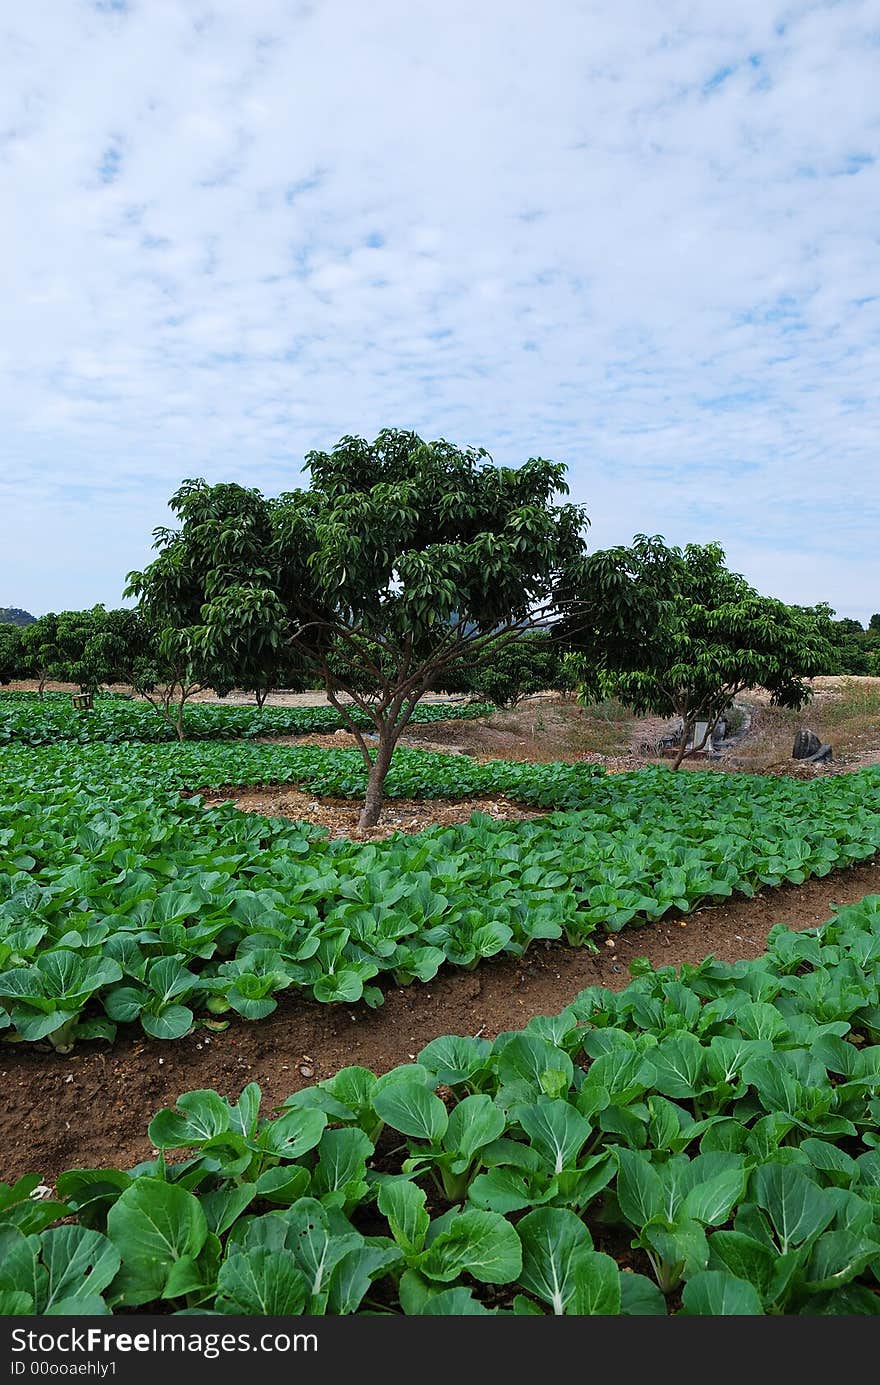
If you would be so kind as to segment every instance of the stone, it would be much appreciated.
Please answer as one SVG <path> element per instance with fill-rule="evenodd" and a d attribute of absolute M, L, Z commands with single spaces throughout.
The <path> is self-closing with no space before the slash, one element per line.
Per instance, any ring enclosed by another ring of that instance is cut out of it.
<path fill-rule="evenodd" d="M 832 745 L 827 744 L 820 744 L 817 750 L 813 753 L 805 757 L 807 762 L 812 763 L 822 763 L 831 761 L 833 757 Z"/>
<path fill-rule="evenodd" d="M 806 728 L 801 728 L 796 736 L 792 753 L 792 759 L 811 759 L 820 749 L 822 744 L 818 736 L 812 731 Z"/>

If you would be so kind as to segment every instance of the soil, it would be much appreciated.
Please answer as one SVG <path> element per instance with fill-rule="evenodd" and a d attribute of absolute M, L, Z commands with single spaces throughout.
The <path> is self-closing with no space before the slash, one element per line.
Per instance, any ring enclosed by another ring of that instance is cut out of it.
<path fill-rule="evenodd" d="M 265 707 L 304 707 L 329 705 L 326 695 L 321 688 L 301 692 L 278 690 L 270 693 L 265 702 Z M 255 706 L 254 693 L 237 689 L 222 698 L 212 689 L 204 688 L 192 695 L 187 702 L 216 703 L 220 705 Z M 31 680 L 12 680 L 4 689 L 10 692 L 39 692 L 39 681 Z M 77 694 L 81 689 L 75 684 L 48 680 L 44 685 L 44 691 Z M 111 692 L 131 697 L 139 701 L 147 701 L 130 686 L 119 682 L 110 688 Z M 468 700 L 463 697 L 452 698 L 447 693 L 426 693 L 421 700 L 426 703 Z M 346 702 L 346 696 L 342 693 L 341 700 Z"/>
<path fill-rule="evenodd" d="M 728 961 L 754 957 L 762 952 L 769 929 L 779 922 L 797 928 L 812 928 L 828 919 L 832 909 L 880 891 L 880 856 L 870 861 L 801 885 L 766 890 L 752 900 L 740 898 L 620 933 L 591 952 L 558 944 L 535 944 L 522 959 L 504 958 L 483 962 L 475 972 L 444 971 L 431 983 L 388 989 L 385 1005 L 374 1011 L 362 1005 L 328 1006 L 294 995 L 282 996 L 274 1014 L 256 1024 L 234 1019 L 226 1031 L 210 1034 L 202 1027 L 177 1042 L 153 1041 L 131 1027 L 121 1031 L 113 1048 L 86 1042 L 67 1057 L 40 1050 L 39 1045 L 6 1046 L 0 1058 L 4 1096 L 0 1132 L 6 1181 L 35 1170 L 50 1182 L 63 1169 L 82 1167 L 129 1167 L 152 1154 L 145 1130 L 150 1115 L 188 1090 L 209 1086 L 232 1098 L 252 1079 L 261 1083 L 266 1113 L 292 1091 L 355 1063 L 379 1072 L 412 1059 L 430 1039 L 448 1033 L 494 1036 L 500 1031 L 523 1026 L 532 1015 L 557 1012 L 584 988 L 600 984 L 618 990 L 628 982 L 631 959 L 646 955 L 656 966 L 698 962 L 710 953 Z"/>
<path fill-rule="evenodd" d="M 205 791 L 202 795 L 207 806 L 231 799 L 240 810 L 271 817 L 284 817 L 325 827 L 331 837 L 365 840 L 380 840 L 397 832 L 416 833 L 436 825 L 450 825 L 467 822 L 473 812 L 481 812 L 497 819 L 521 821 L 539 817 L 542 813 L 503 798 L 434 799 L 424 800 L 398 798 L 387 800 L 378 826 L 359 832 L 357 826 L 361 805 L 348 799 L 317 796 L 284 786 L 264 786 L 244 790 L 233 788 L 216 791 Z"/>

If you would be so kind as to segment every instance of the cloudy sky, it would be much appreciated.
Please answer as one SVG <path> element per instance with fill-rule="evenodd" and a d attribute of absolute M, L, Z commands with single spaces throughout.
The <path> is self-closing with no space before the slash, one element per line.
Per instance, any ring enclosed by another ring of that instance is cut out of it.
<path fill-rule="evenodd" d="M 151 530 L 168 519 L 165 501 L 184 476 L 233 479 L 273 492 L 297 485 L 305 451 L 391 424 L 486 447 L 503 464 L 546 455 L 568 464 L 574 497 L 588 505 L 594 549 L 650 531 L 675 542 L 721 540 L 732 564 L 768 593 L 805 603 L 823 599 L 861 620 L 880 607 L 878 405 L 880 326 L 880 14 L 875 0 L 736 0 L 421 0 L 29 0 L 1 18 L 0 161 L 4 211 L 0 223 L 0 602 L 42 611 L 119 600 L 126 572 L 148 560 Z"/>

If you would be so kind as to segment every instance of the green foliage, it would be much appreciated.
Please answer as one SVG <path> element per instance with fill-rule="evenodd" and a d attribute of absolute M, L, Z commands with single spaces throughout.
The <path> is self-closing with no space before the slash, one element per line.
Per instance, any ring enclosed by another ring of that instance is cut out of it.
<path fill-rule="evenodd" d="M 831 654 L 827 638 L 828 622 L 821 612 L 794 608 L 758 594 L 741 576 L 727 570 L 722 549 L 716 544 L 667 547 L 661 538 L 638 535 L 631 546 L 596 552 L 585 559 L 575 593 L 576 609 L 565 622 L 582 651 L 580 666 L 584 701 L 615 695 L 638 714 L 677 715 L 683 723 L 682 754 L 698 719 L 712 727 L 738 693 L 751 686 L 766 687 L 774 705 L 798 708 L 811 696 L 806 679 L 826 671 Z"/>
<path fill-rule="evenodd" d="M 180 664 L 179 680 L 223 687 L 270 684 L 280 659 L 301 670 L 303 677 L 326 688 L 331 700 L 344 691 L 371 721 L 380 742 L 374 759 L 362 737 L 358 740 L 369 773 L 361 826 L 373 826 L 379 817 L 384 781 L 398 738 L 427 689 L 439 685 L 448 664 L 485 651 L 548 616 L 564 572 L 580 558 L 585 517 L 580 507 L 552 502 L 565 489 L 565 467 L 536 457 L 516 469 L 493 466 L 484 449 L 461 449 L 445 441 L 426 442 L 408 430 L 384 430 L 373 442 L 346 436 L 329 452 L 311 452 L 306 460 L 311 485 L 267 501 L 258 490 L 186 480 L 169 502 L 180 527 L 155 531 L 158 556 L 144 572 L 130 574 L 128 594 L 137 596 L 167 658 Z"/>
<path fill-rule="evenodd" d="M 876 672 L 878 656 L 880 656 L 880 626 L 873 623 L 876 618 L 872 617 L 868 628 L 864 629 L 859 622 L 851 619 L 830 620 L 830 641 L 832 648 L 832 658 L 827 669 L 823 670 L 827 674 L 865 676 Z M 829 618 L 835 614 L 828 609 Z"/>
<path fill-rule="evenodd" d="M 356 752 L 260 745 L 208 743 L 180 747 L 94 744 L 3 748 L 0 760 L 0 1022 L 26 1040 L 45 1038 L 63 1050 L 81 1038 L 112 1038 L 116 1024 L 136 1023 L 155 1038 L 177 1038 L 207 1014 L 229 1013 L 255 1020 L 273 1011 L 279 991 L 299 989 L 326 1003 L 381 1002 L 380 979 L 429 981 L 444 963 L 469 969 L 501 951 L 519 956 L 538 938 L 590 946 L 598 930 L 610 932 L 709 900 L 807 878 L 870 856 L 880 847 L 877 768 L 814 782 L 698 774 L 676 777 L 663 768 L 607 777 L 588 764 L 475 763 L 463 757 L 401 751 L 388 776 L 391 796 L 506 794 L 551 813 L 531 821 L 509 822 L 475 814 L 467 823 L 366 844 L 334 839 L 310 825 L 240 813 L 231 803 L 206 809 L 199 797 L 181 799 L 179 790 L 275 782 L 301 783 L 313 792 L 358 798 L 364 791 L 365 770 Z"/>
<path fill-rule="evenodd" d="M 149 631 L 139 614 L 127 609 L 107 610 L 100 604 L 88 610 L 50 613 L 21 628 L 14 668 L 9 676 L 17 678 L 35 677 L 42 683 L 50 679 L 77 684 L 84 691 L 95 691 L 102 686 L 124 681 L 152 689 L 161 676 L 155 646 Z M 7 628 L 0 626 L 0 638 Z"/>
<path fill-rule="evenodd" d="M 271 520 L 260 492 L 230 483 L 209 486 L 203 480 L 184 481 L 169 504 L 180 523 L 179 530 L 156 529 L 154 546 L 160 554 L 143 572 L 130 572 L 126 594 L 138 599 L 140 613 L 154 632 L 160 654 L 180 686 L 211 686 L 221 693 L 237 686 L 256 690 L 263 696 L 272 686 L 295 686 L 302 665 L 285 642 L 287 618 L 278 595 L 278 577 L 272 557 L 273 535 Z"/>
<path fill-rule="evenodd" d="M 450 692 L 470 692 L 486 701 L 502 706 L 514 705 L 524 697 L 546 690 L 555 690 L 567 684 L 559 648 L 549 635 L 542 633 L 529 633 L 512 638 L 509 643 L 500 643 L 475 662 L 461 661 L 444 674 L 441 684 Z"/>
<path fill-rule="evenodd" d="M 773 929 L 764 956 L 732 965 L 715 961 L 656 970 L 641 961 L 623 992 L 589 988 L 558 1016 L 533 1018 L 524 1030 L 487 1041 L 448 1037 L 431 1041 L 412 1063 L 381 1076 L 353 1067 L 291 1096 L 273 1120 L 260 1114 L 260 1088 L 251 1082 L 234 1102 L 210 1090 L 191 1091 L 153 1117 L 148 1134 L 159 1155 L 133 1170 L 73 1170 L 57 1178 L 58 1203 L 33 1201 L 36 1174 L 0 1191 L 0 1308 L 17 1313 L 209 1312 L 255 1316 L 348 1313 L 622 1315 L 876 1315 L 880 1310 L 880 1155 L 876 1133 L 880 1085 L 880 895 L 839 911 L 823 930 Z M 626 1268 L 608 1251 L 620 1247 Z"/>
<path fill-rule="evenodd" d="M 39 699 L 32 693 L 7 693 L 0 696 L 0 743 L 16 743 L 37 746 L 67 741 L 83 744 L 98 742 L 111 744 L 127 742 L 158 743 L 176 740 L 174 725 L 166 719 L 157 718 L 151 704 L 109 695 L 96 698 L 92 712 L 86 717 L 74 709 L 67 695 L 50 693 Z M 184 713 L 187 740 L 250 740 L 265 736 L 304 735 L 342 729 L 343 717 L 331 706 L 303 707 L 253 707 L 194 702 Z M 415 710 L 412 720 L 417 723 L 485 717 L 494 710 L 492 704 L 480 703 L 462 704 L 426 703 Z M 365 731 L 369 726 L 368 718 L 354 708 L 349 714 Z"/>
<path fill-rule="evenodd" d="M 22 627 L 12 623 L 0 623 L 0 684 L 7 684 L 14 679 L 20 677 L 23 664 L 22 641 Z"/>

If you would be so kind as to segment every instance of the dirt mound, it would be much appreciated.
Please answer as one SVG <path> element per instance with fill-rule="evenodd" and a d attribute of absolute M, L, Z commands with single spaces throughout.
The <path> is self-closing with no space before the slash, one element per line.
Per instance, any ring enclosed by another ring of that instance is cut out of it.
<path fill-rule="evenodd" d="M 396 832 L 416 833 L 437 825 L 447 826 L 467 822 L 473 813 L 480 812 L 496 819 L 521 821 L 541 816 L 540 812 L 503 798 L 435 799 L 426 800 L 399 798 L 387 799 L 379 825 L 360 833 L 357 826 L 361 805 L 348 799 L 315 796 L 283 785 L 245 789 L 233 788 L 202 793 L 207 805 L 232 800 L 240 810 L 269 816 L 303 820 L 328 829 L 331 837 L 378 841 Z"/>

